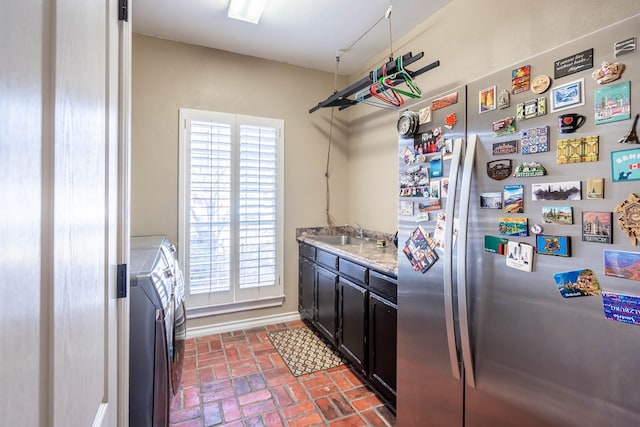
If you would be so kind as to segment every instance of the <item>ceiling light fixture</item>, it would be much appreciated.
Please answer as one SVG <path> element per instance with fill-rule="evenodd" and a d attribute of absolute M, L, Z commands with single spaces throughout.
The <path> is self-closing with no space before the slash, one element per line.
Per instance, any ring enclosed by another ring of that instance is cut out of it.
<path fill-rule="evenodd" d="M 230 0 L 228 11 L 228 17 L 234 19 L 240 20 L 256 24 L 258 23 L 268 0 Z"/>

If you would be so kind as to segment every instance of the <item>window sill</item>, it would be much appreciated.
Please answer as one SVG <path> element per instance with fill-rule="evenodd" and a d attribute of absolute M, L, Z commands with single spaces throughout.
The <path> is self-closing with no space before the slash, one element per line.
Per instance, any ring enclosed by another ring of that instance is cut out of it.
<path fill-rule="evenodd" d="M 186 310 L 187 318 L 198 318 L 230 313 L 266 308 L 282 306 L 285 299 L 284 295 L 258 299 L 254 300 L 224 304 L 212 306 L 188 307 Z"/>

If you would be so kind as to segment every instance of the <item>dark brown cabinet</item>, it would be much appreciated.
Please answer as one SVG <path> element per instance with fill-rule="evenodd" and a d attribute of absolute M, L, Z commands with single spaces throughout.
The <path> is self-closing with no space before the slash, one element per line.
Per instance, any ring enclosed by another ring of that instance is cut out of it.
<path fill-rule="evenodd" d="M 303 319 L 313 322 L 315 318 L 315 262 L 301 256 L 299 259 L 299 311 Z"/>
<path fill-rule="evenodd" d="M 336 274 L 320 266 L 316 266 L 316 305 L 317 315 L 315 324 L 318 329 L 331 343 L 336 344 L 336 285 L 338 278 Z"/>
<path fill-rule="evenodd" d="M 389 301 L 371 292 L 369 300 L 369 364 L 368 362 L 370 380 L 378 391 L 389 401 L 394 405 L 396 400 L 396 363 L 397 333 L 397 306 Z"/>
<path fill-rule="evenodd" d="M 337 347 L 340 352 L 360 375 L 369 382 L 390 405 L 395 408 L 397 325 L 397 280 L 393 277 L 383 274 L 351 260 L 340 257 L 333 253 L 301 242 L 299 248 L 300 255 L 299 266 L 299 311 L 303 318 Z"/>
<path fill-rule="evenodd" d="M 339 322 L 338 337 L 338 346 L 343 355 L 351 362 L 354 367 L 362 373 L 366 375 L 367 333 L 367 309 L 368 291 L 364 288 L 340 276 L 338 283 L 338 316 Z"/>

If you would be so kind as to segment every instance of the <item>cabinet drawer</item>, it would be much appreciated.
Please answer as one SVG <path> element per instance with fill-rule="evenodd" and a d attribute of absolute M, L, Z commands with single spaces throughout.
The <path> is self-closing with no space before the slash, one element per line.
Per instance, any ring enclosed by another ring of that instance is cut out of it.
<path fill-rule="evenodd" d="M 299 255 L 306 258 L 313 260 L 315 259 L 316 248 L 313 246 L 304 243 L 300 243 L 299 246 Z"/>
<path fill-rule="evenodd" d="M 397 303 L 397 280 L 393 278 L 379 273 L 374 271 L 369 271 L 369 285 L 372 290 L 376 293 L 383 297 L 387 298 L 394 303 Z"/>
<path fill-rule="evenodd" d="M 355 263 L 344 259 L 340 259 L 338 269 L 342 274 L 362 283 L 367 283 L 368 275 L 368 268 Z"/>
<path fill-rule="evenodd" d="M 335 270 L 338 266 L 338 256 L 322 250 L 318 249 L 316 251 L 316 262 L 327 267 Z"/>

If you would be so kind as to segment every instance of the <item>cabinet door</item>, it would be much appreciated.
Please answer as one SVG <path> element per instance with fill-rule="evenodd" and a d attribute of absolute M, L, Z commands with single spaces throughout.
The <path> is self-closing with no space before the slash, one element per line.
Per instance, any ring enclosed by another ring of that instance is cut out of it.
<path fill-rule="evenodd" d="M 316 320 L 315 324 L 318 330 L 326 336 L 331 342 L 335 344 L 336 322 L 336 289 L 337 275 L 317 265 L 315 269 L 316 275 Z"/>
<path fill-rule="evenodd" d="M 301 257 L 299 259 L 299 311 L 303 319 L 313 322 L 314 318 L 314 306 L 315 284 L 315 268 L 314 263 L 305 258 Z"/>
<path fill-rule="evenodd" d="M 372 293 L 369 300 L 369 378 L 379 392 L 390 402 L 395 406 L 396 394 L 396 359 L 397 337 L 397 307 L 392 303 Z"/>
<path fill-rule="evenodd" d="M 341 351 L 352 363 L 354 367 L 362 372 L 366 371 L 365 363 L 367 339 L 367 305 L 368 291 L 362 287 L 341 277 L 338 282 L 339 296 L 338 316 L 340 328 L 339 326 L 338 344 Z"/>

